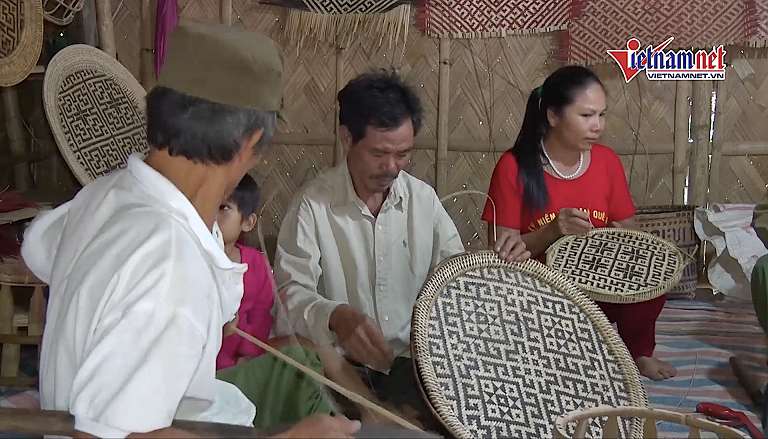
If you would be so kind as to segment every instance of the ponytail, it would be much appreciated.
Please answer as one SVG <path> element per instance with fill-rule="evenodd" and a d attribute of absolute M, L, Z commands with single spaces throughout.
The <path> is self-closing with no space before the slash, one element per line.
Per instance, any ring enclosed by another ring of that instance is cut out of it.
<path fill-rule="evenodd" d="M 520 131 L 514 145 L 509 151 L 515 157 L 518 167 L 518 176 L 519 184 L 523 191 L 523 204 L 534 212 L 543 211 L 549 202 L 549 196 L 545 181 L 543 162 L 544 155 L 541 144 L 548 124 L 546 117 L 546 110 L 541 107 L 542 86 L 532 91 L 529 96 L 523 121 Z"/>

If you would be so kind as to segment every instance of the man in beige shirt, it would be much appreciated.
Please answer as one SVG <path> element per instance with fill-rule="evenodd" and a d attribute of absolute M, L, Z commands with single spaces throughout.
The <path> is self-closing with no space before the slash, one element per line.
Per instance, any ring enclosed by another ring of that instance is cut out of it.
<path fill-rule="evenodd" d="M 402 170 L 410 161 L 415 136 L 423 123 L 422 108 L 418 96 L 393 73 L 369 73 L 355 78 L 338 94 L 341 141 L 347 153 L 346 161 L 316 178 L 298 192 L 285 216 L 278 238 L 274 273 L 281 301 L 275 306 L 278 328 L 286 326 L 320 345 L 337 344 L 350 360 L 366 367 L 360 370 L 379 398 L 396 406 L 401 402 L 413 405 L 421 402 L 410 356 L 410 333 L 413 304 L 431 269 L 446 258 L 465 251 L 457 230 L 432 187 Z"/>

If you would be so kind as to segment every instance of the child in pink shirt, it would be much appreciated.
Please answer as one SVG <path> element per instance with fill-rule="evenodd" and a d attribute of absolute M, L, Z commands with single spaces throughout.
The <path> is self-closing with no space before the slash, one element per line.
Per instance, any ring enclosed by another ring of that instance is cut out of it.
<path fill-rule="evenodd" d="M 284 354 L 375 403 L 380 404 L 355 371 L 333 347 L 316 347 L 308 339 L 289 337 L 269 338 L 274 319 L 271 313 L 275 298 L 271 270 L 263 254 L 259 250 L 237 243 L 241 235 L 254 229 L 258 220 L 257 211 L 260 197 L 258 184 L 247 174 L 227 201 L 221 205 L 216 221 L 222 233 L 226 252 L 233 262 L 249 264 L 244 277 L 244 293 L 236 320 L 232 322 L 239 329 L 270 345 Z M 322 385 L 286 363 L 236 334 L 231 334 L 225 329 L 222 345 L 217 358 L 217 378 L 235 385 L 257 408 L 254 427 L 265 429 L 281 424 L 294 423 L 306 416 L 319 413 L 329 414 L 333 411 L 329 394 Z M 362 421 L 377 420 L 377 416 L 361 408 Z"/>

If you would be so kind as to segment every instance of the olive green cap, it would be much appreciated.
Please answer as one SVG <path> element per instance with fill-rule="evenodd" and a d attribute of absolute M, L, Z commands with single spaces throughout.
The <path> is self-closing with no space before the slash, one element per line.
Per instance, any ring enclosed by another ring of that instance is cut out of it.
<path fill-rule="evenodd" d="M 165 59 L 157 85 L 173 89 L 192 96 L 223 104 L 266 111 L 280 111 L 283 95 L 283 71 L 282 60 L 274 41 L 263 34 L 243 28 L 224 25 L 180 25 L 175 28 L 170 37 Z"/>

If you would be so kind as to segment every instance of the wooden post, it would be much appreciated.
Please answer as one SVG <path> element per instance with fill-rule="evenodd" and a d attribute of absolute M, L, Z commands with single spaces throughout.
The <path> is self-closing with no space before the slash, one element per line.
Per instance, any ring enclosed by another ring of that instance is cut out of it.
<path fill-rule="evenodd" d="M 692 88 L 692 81 L 677 81 L 676 88 L 674 127 L 673 182 L 673 200 L 674 204 L 685 204 L 685 192 L 686 178 L 688 174 L 689 166 L 688 150 L 689 146 L 689 121 L 691 108 L 690 103 Z"/>
<path fill-rule="evenodd" d="M 9 141 L 10 152 L 12 156 L 20 157 L 26 155 L 24 128 L 20 111 L 17 91 L 15 87 L 4 87 L 2 90 L 2 98 L 5 118 L 6 130 Z M 26 190 L 31 189 L 29 169 L 26 160 L 23 160 L 14 165 L 14 175 L 15 189 L 20 190 Z"/>
<path fill-rule="evenodd" d="M 447 171 L 448 139 L 449 135 L 448 130 L 448 120 L 450 93 L 449 94 L 450 50 L 450 39 L 446 38 L 440 38 L 439 43 L 438 90 L 437 146 L 436 150 L 435 169 L 436 173 L 435 178 L 435 189 L 439 197 L 442 197 L 446 195 L 448 189 L 447 184 Z"/>
<path fill-rule="evenodd" d="M 101 50 L 113 57 L 117 57 L 114 33 L 114 27 L 112 17 L 112 12 L 110 0 L 95 0 L 95 6 L 98 23 L 99 39 Z"/>
<path fill-rule="evenodd" d="M 691 130 L 693 141 L 690 166 L 689 181 L 689 204 L 706 208 L 707 202 L 709 175 L 710 133 L 711 121 L 712 85 L 710 81 L 695 81 L 692 88 L 692 109 Z"/>
<path fill-rule="evenodd" d="M 154 30 L 153 21 L 152 5 L 156 3 L 151 0 L 141 0 L 140 24 L 140 82 L 145 90 L 149 91 L 154 86 L 154 63 L 153 48 L 154 44 L 153 35 Z"/>
<path fill-rule="evenodd" d="M 335 100 L 335 140 L 333 160 L 334 166 L 340 164 L 344 158 L 344 150 L 340 136 L 339 114 L 340 108 L 337 97 Z M 335 61 L 335 72 L 336 88 L 337 94 L 345 85 L 343 68 L 344 58 L 344 49 L 341 47 L 337 47 L 335 52 L 336 56 Z"/>
<path fill-rule="evenodd" d="M 708 201 L 711 203 L 722 202 L 719 198 L 720 190 L 719 173 L 722 154 L 724 122 L 722 115 L 727 96 L 725 84 L 724 81 L 715 81 L 715 111 L 714 128 L 709 173 L 709 192 Z"/>
<path fill-rule="evenodd" d="M 220 7 L 220 15 L 221 23 L 227 25 L 232 26 L 232 0 L 221 0 Z"/>

